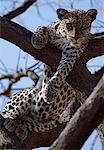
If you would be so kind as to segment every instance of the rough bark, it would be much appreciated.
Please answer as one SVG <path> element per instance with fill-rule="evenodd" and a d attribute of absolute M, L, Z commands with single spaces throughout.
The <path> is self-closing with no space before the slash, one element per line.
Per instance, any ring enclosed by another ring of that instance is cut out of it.
<path fill-rule="evenodd" d="M 19 47 L 24 51 L 31 55 L 35 58 L 40 60 L 48 64 L 54 68 L 52 69 L 56 69 L 57 66 L 60 59 L 61 53 L 61 52 L 52 45 L 51 46 L 49 42 L 47 45 L 44 49 L 40 50 L 37 50 L 32 47 L 31 42 L 31 37 L 32 33 L 23 27 L 13 22 L 8 20 L 9 19 L 0 18 L 0 24 L 1 28 L 0 37 L 14 44 Z M 80 89 L 78 90 L 83 91 L 88 95 L 90 94 L 97 83 L 101 76 L 100 77 L 101 74 L 96 77 L 92 75 L 91 74 L 87 69 L 85 65 L 86 62 L 92 58 L 99 56 L 104 55 L 104 33 L 98 33 L 100 34 L 93 35 L 93 37 L 90 41 L 89 45 L 85 52 L 77 62 L 73 70 L 69 75 L 67 81 L 71 83 L 74 87 Z M 19 149 L 19 145 L 22 149 L 29 149 L 35 147 L 46 146 L 50 146 L 52 143 L 59 135 L 65 126 L 65 124 L 60 125 L 56 128 L 51 130 L 44 133 L 29 133 L 27 139 L 23 142 L 16 138 L 14 133 L 11 134 L 6 131 L 1 124 L 0 127 L 1 131 L 0 136 L 3 137 L 9 137 L 9 146 L 11 142 L 11 147 L 15 146 L 15 149 Z M 74 112 L 80 106 L 78 103 L 73 102 L 72 107 L 75 109 Z M 3 121 L 3 118 L 0 118 L 1 123 Z M 2 140 L 2 144 L 4 142 L 5 144 L 5 140 Z M 3 131 L 8 134 L 3 134 Z M 1 149 L 3 149 L 1 142 Z M 103 67 L 103 71 L 104 73 L 104 69 Z M 78 106 L 77 107 L 73 107 L 74 106 Z"/>

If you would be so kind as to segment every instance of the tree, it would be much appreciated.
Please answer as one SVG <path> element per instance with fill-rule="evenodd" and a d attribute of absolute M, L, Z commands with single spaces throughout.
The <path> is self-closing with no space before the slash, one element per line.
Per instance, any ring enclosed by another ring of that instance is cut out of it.
<path fill-rule="evenodd" d="M 0 116 L 0 123 L 1 130 L 0 135 L 2 139 L 0 143 L 1 149 L 7 148 L 26 149 L 30 149 L 34 147 L 45 146 L 49 146 L 53 143 L 50 149 L 58 148 L 56 149 L 70 149 L 74 148 L 78 149 L 82 147 L 83 144 L 94 129 L 98 127 L 99 124 L 103 121 L 104 117 L 104 74 L 103 76 L 104 70 L 104 66 L 100 70 L 93 74 L 90 73 L 86 66 L 86 64 L 89 60 L 98 56 L 104 55 L 104 32 L 93 34 L 93 38 L 91 39 L 87 48 L 85 52 L 78 61 L 77 61 L 73 70 L 70 74 L 67 80 L 69 82 L 76 88 L 78 88 L 82 93 L 83 91 L 87 94 L 88 98 L 85 103 L 81 107 L 78 100 L 73 101 L 68 109 L 69 114 L 72 119 L 70 121 L 66 127 L 66 124 L 58 125 L 58 127 L 44 133 L 29 133 L 28 138 L 24 141 L 19 140 L 14 133 L 10 133 L 4 129 L 3 124 L 4 119 Z M 42 50 L 37 50 L 33 48 L 30 40 L 31 38 L 32 32 L 10 20 L 18 15 L 22 14 L 26 10 L 32 5 L 38 1 L 34 0 L 26 0 L 22 5 L 6 14 L 0 17 L 0 26 L 1 28 L 0 37 L 14 44 L 30 55 L 37 59 L 41 60 L 49 65 L 55 70 L 58 65 L 61 55 L 60 51 L 53 46 L 48 43 L 46 47 Z M 0 95 L 10 96 L 11 94 L 12 85 L 18 81 L 22 77 L 31 75 L 29 73 L 34 74 L 32 79 L 35 83 L 37 82 L 36 86 L 40 87 L 41 83 L 37 74 L 30 69 L 32 68 L 27 68 L 19 71 L 13 74 L 8 74 L 0 76 L 0 80 L 5 79 L 9 79 L 8 85 L 6 89 Z M 98 129 L 98 133 L 102 134 L 102 126 L 100 125 Z M 79 133 L 83 130 L 82 134 Z M 96 89 L 93 91 L 94 87 Z M 37 63 L 35 66 L 39 64 Z M 72 7 L 72 2 L 71 5 Z"/>

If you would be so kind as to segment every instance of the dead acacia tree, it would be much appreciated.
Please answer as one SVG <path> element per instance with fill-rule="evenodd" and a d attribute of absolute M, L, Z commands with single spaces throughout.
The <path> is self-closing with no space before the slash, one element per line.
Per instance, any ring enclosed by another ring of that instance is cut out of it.
<path fill-rule="evenodd" d="M 98 56 L 104 55 L 104 32 L 101 33 L 95 34 L 94 34 L 85 52 L 78 61 L 77 61 L 73 70 L 69 75 L 68 79 L 67 77 L 67 82 L 70 82 L 74 88 L 76 88 L 82 92 L 85 92 L 87 96 L 91 95 L 90 96 L 84 104 L 80 107 L 80 104 L 78 100 L 74 101 L 70 106 L 69 111 L 70 116 L 73 116 L 71 120 L 63 132 L 62 131 L 66 125 L 67 124 L 59 124 L 58 127 L 43 133 L 32 133 L 30 132 L 26 140 L 24 141 L 20 141 L 16 136 L 14 133 L 10 133 L 4 129 L 3 124 L 4 120 L 0 115 L 0 149 L 30 149 L 34 147 L 49 146 L 55 141 L 55 143 L 49 148 L 52 149 L 56 148 L 59 149 L 71 149 L 73 148 L 80 149 L 85 141 L 92 132 L 101 123 L 104 118 L 104 78 L 103 74 L 104 72 L 104 68 L 102 68 L 97 72 L 95 74 L 91 74 L 88 70 L 86 66 L 86 64 L 89 60 Z M 40 60 L 46 63 L 51 66 L 54 70 L 56 69 L 61 56 L 61 52 L 52 45 L 51 46 L 49 42 L 43 50 L 37 50 L 32 47 L 31 42 L 31 37 L 32 33 L 30 31 L 23 27 L 9 20 L 16 16 L 22 13 L 24 11 L 17 11 L 19 8 L 13 12 L 13 11 L 9 13 L 3 17 L 0 17 L 0 25 L 1 29 L 0 33 L 0 37 L 14 44 L 20 48 L 24 51 L 31 55 L 35 58 Z M 96 89 L 92 94 L 92 92 L 96 85 L 97 85 Z M 27 4 L 30 1 L 26 1 L 24 5 Z M 26 10 L 30 5 L 27 5 L 29 6 L 22 10 Z M 78 134 L 82 132 L 80 131 L 86 131 L 82 133 L 84 134 Z M 81 117 L 77 117 L 81 114 Z M 101 81 L 98 83 L 99 79 Z M 74 115 L 75 111 L 77 113 Z M 89 118 L 89 116 L 90 112 L 91 114 Z M 74 129 L 72 128 L 73 126 L 74 124 Z M 72 135 L 73 133 L 73 139 L 71 135 Z M 31 2 L 36 2 L 34 1 L 36 0 L 32 1 Z M 87 118 L 86 120 L 83 118 Z M 60 137 L 63 136 L 63 138 Z M 85 127 L 86 124 L 86 129 Z M 55 139 L 58 138 L 57 140 Z"/>

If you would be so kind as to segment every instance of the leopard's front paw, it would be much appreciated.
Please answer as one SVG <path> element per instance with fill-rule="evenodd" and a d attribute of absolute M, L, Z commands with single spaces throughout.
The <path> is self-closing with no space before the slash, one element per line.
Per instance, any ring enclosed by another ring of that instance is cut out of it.
<path fill-rule="evenodd" d="M 48 32 L 46 27 L 38 27 L 36 31 L 37 32 L 34 32 L 31 38 L 31 42 L 34 48 L 39 49 L 40 49 L 44 48 L 48 41 Z"/>
<path fill-rule="evenodd" d="M 8 118 L 8 120 L 7 118 L 4 122 L 4 127 L 10 132 L 16 131 L 15 130 L 17 126 L 17 120 L 13 120 Z"/>

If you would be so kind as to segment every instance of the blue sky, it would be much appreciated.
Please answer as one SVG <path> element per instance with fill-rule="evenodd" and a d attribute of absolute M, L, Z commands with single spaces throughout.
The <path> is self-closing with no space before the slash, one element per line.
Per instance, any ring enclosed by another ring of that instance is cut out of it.
<path fill-rule="evenodd" d="M 39 26 L 47 26 L 50 22 L 55 21 L 57 20 L 56 9 L 60 7 L 66 8 L 70 9 L 71 5 L 69 0 L 53 0 L 50 2 L 52 2 L 51 6 L 49 5 L 50 1 L 50 0 L 38 0 L 38 3 L 35 4 L 29 8 L 26 12 L 12 20 L 15 22 L 16 22 L 25 27 L 31 31 L 33 31 Z M 17 66 L 18 56 L 20 49 L 16 46 L 2 39 L 0 39 L 0 60 L 2 60 L 2 61 L 9 70 L 10 73 L 15 71 Z M 74 0 L 73 7 L 75 8 L 84 9 L 86 10 L 90 8 L 94 8 L 98 10 L 98 13 L 96 21 L 94 21 L 92 30 L 90 31 L 93 33 L 97 32 L 104 31 L 104 26 L 103 28 L 99 28 L 102 24 L 101 20 L 102 21 L 104 22 L 104 0 L 92 0 L 92 6 L 90 0 Z M 87 64 L 91 72 L 93 72 L 99 68 L 103 65 L 104 65 L 104 56 L 97 58 L 92 60 Z M 21 56 L 19 64 L 19 68 L 24 68 L 25 66 L 25 57 L 29 57 L 28 58 L 28 61 L 27 66 L 32 66 L 30 65 L 34 64 L 34 58 L 29 55 L 27 56 L 27 54 L 21 51 Z M 7 12 L 6 9 L 7 7 L 7 10 L 10 10 L 12 5 L 12 1 L 10 0 L 5 0 L 1 2 L 0 3 L 0 15 Z M 33 82 L 29 79 L 25 78 L 23 79 L 14 86 L 17 87 L 24 87 L 33 85 Z M 92 134 L 90 138 L 87 142 L 82 149 L 83 150 L 89 150 L 94 138 L 96 134 L 94 130 L 93 136 Z M 95 150 L 101 149 L 101 146 L 99 140 L 97 139 L 94 149 Z M 4 100 L 4 97 L 1 97 L 0 100 L 0 105 L 2 109 L 2 104 Z M 2 70 L 0 69 L 0 73 L 5 73 L 1 64 L 0 62 L 0 67 Z M 23 0 L 19 0 L 20 3 L 16 5 L 16 6 L 20 5 Z M 6 82 L 6 80 L 4 84 L 8 83 Z M 94 27 L 98 26 L 97 27 L 97 28 Z"/>

